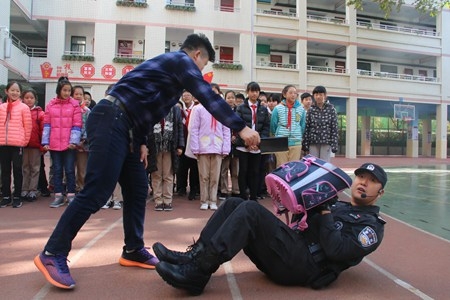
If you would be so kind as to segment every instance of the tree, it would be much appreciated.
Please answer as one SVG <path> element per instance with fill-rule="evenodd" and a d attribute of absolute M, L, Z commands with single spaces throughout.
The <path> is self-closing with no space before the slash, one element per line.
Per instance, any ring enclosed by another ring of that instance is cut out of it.
<path fill-rule="evenodd" d="M 443 7 L 450 7 L 450 0 L 413 0 L 412 3 L 419 12 L 424 13 L 428 13 L 434 17 Z M 405 0 L 371 0 L 371 1 L 379 4 L 380 8 L 385 14 L 385 18 L 388 18 L 394 8 L 399 11 L 402 5 L 405 4 Z M 363 9 L 363 4 L 364 0 L 347 0 L 347 5 L 354 5 L 356 9 L 361 10 Z"/>

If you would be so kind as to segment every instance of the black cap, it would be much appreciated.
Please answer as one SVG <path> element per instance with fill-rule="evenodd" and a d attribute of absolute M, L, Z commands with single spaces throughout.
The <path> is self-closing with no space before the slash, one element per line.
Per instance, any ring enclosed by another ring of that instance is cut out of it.
<path fill-rule="evenodd" d="M 354 172 L 355 175 L 359 175 L 360 173 L 367 172 L 371 173 L 372 175 L 376 177 L 378 181 L 382 184 L 382 188 L 384 188 L 384 187 L 387 182 L 387 175 L 383 168 L 375 164 L 371 163 L 366 163 L 362 165 L 357 169 Z"/>

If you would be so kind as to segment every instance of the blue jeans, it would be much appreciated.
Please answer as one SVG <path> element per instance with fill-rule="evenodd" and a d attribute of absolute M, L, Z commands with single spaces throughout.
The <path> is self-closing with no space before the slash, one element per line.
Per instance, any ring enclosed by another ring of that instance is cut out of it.
<path fill-rule="evenodd" d="M 53 175 L 53 179 L 54 189 L 55 193 L 61 193 L 65 192 L 63 189 L 63 172 L 65 173 L 66 177 L 67 193 L 75 193 L 75 162 L 76 154 L 75 150 L 68 149 L 64 151 L 50 151 L 52 161 Z"/>
<path fill-rule="evenodd" d="M 143 232 L 148 182 L 144 165 L 140 160 L 140 145 L 143 139 L 135 137 L 131 140 L 130 133 L 133 124 L 125 112 L 117 106 L 106 100 L 102 100 L 92 110 L 87 121 L 86 128 L 89 141 L 89 154 L 84 189 L 77 194 L 74 201 L 66 208 L 45 247 L 46 251 L 56 254 L 68 255 L 71 248 L 72 242 L 78 232 L 92 214 L 96 212 L 105 204 L 112 193 L 117 182 L 121 184 L 123 199 L 123 221 L 126 250 L 138 249 L 144 247 Z M 132 147 L 130 145 L 130 141 L 134 141 Z"/>

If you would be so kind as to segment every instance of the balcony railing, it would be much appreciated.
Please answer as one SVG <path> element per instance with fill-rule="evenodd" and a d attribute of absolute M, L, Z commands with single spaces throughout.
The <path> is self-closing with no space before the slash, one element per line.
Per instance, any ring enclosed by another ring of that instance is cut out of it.
<path fill-rule="evenodd" d="M 309 20 L 313 20 L 318 21 L 331 23 L 336 24 L 345 24 L 348 22 L 344 19 L 331 17 L 326 17 L 314 15 L 307 15 L 307 19 Z"/>
<path fill-rule="evenodd" d="M 13 45 L 19 49 L 25 54 L 30 57 L 47 57 L 47 48 L 35 48 L 29 47 L 26 45 L 19 39 L 11 33 L 9 33 L 10 39 L 11 37 L 12 45 Z"/>
<path fill-rule="evenodd" d="M 296 13 L 281 11 L 274 10 L 262 9 L 258 8 L 257 11 L 257 13 L 268 15 L 277 16 L 289 17 L 296 18 L 297 16 L 297 14 Z"/>
<path fill-rule="evenodd" d="M 242 66 L 240 63 L 240 61 L 220 60 L 213 63 L 212 67 L 216 69 L 220 69 L 237 70 L 242 70 Z"/>
<path fill-rule="evenodd" d="M 280 63 L 261 61 L 257 61 L 256 64 L 256 66 L 263 67 L 280 68 L 291 69 L 297 69 L 297 65 L 295 64 L 284 63 Z"/>
<path fill-rule="evenodd" d="M 385 72 L 375 71 L 370 71 L 357 69 L 358 75 L 376 77 L 395 79 L 407 80 L 418 81 L 434 82 L 438 82 L 438 78 L 434 77 L 423 76 L 417 75 L 401 74 Z"/>
<path fill-rule="evenodd" d="M 185 2 L 181 0 L 166 0 L 166 3 L 165 8 L 171 10 L 193 11 L 197 10 L 194 3 Z"/>
<path fill-rule="evenodd" d="M 308 71 L 328 72 L 331 73 L 340 73 L 344 74 L 348 73 L 348 70 L 343 68 L 333 68 L 325 66 L 316 66 L 308 65 L 307 68 Z"/>
<path fill-rule="evenodd" d="M 363 22 L 357 21 L 357 25 L 361 27 L 365 27 L 369 29 L 376 29 L 394 31 L 402 33 L 413 34 L 413 35 L 434 36 L 438 36 L 438 35 L 435 31 L 431 30 L 415 28 L 398 26 L 385 25 L 381 24 L 373 23 Z"/>
<path fill-rule="evenodd" d="M 94 61 L 94 57 L 93 53 L 76 51 L 64 51 L 64 53 L 62 57 L 62 60 L 77 61 Z"/>

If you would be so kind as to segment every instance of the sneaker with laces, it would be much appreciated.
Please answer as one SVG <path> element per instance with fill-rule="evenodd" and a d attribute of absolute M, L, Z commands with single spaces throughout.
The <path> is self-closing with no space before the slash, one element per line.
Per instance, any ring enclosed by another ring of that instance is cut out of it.
<path fill-rule="evenodd" d="M 168 204 L 164 204 L 164 211 L 172 211 L 173 209 L 172 204 L 170 203 Z"/>
<path fill-rule="evenodd" d="M 32 202 L 36 201 L 37 199 L 37 193 L 34 191 L 32 191 L 28 194 L 27 201 Z"/>
<path fill-rule="evenodd" d="M 112 203 L 113 202 L 109 199 L 105 204 L 105 205 L 100 208 L 104 209 L 109 209 L 111 207 Z"/>
<path fill-rule="evenodd" d="M 122 207 L 120 201 L 116 200 L 114 202 L 113 209 L 116 210 L 120 210 Z"/>
<path fill-rule="evenodd" d="M 202 203 L 200 207 L 200 210 L 207 210 L 208 208 L 208 203 Z"/>
<path fill-rule="evenodd" d="M 0 207 L 3 208 L 7 206 L 12 205 L 13 202 L 11 198 L 9 197 L 3 197 L 3 198 L 0 203 Z"/>
<path fill-rule="evenodd" d="M 215 203 L 211 203 L 209 206 L 210 209 L 213 210 L 217 210 L 218 208 L 217 204 Z"/>
<path fill-rule="evenodd" d="M 147 269 L 155 269 L 155 267 L 159 262 L 158 258 L 149 253 L 145 247 L 140 248 L 142 249 L 135 250 L 132 252 L 127 252 L 124 245 L 122 255 L 119 260 L 119 264 L 123 266 L 130 267 L 139 267 Z"/>
<path fill-rule="evenodd" d="M 69 269 L 67 265 L 67 257 L 60 255 L 47 255 L 43 252 L 34 258 L 34 262 L 36 266 L 39 270 L 44 276 L 48 282 L 57 287 L 65 289 L 73 289 L 75 286 L 75 282 L 71 276 Z"/>
<path fill-rule="evenodd" d="M 164 204 L 156 204 L 154 210 L 157 211 L 163 211 L 164 209 Z"/>
<path fill-rule="evenodd" d="M 14 208 L 18 208 L 22 207 L 23 204 L 20 197 L 14 197 L 13 200 L 12 207 Z"/>
<path fill-rule="evenodd" d="M 57 208 L 64 205 L 65 202 L 64 195 L 56 195 L 53 202 L 50 205 L 51 208 Z"/>

